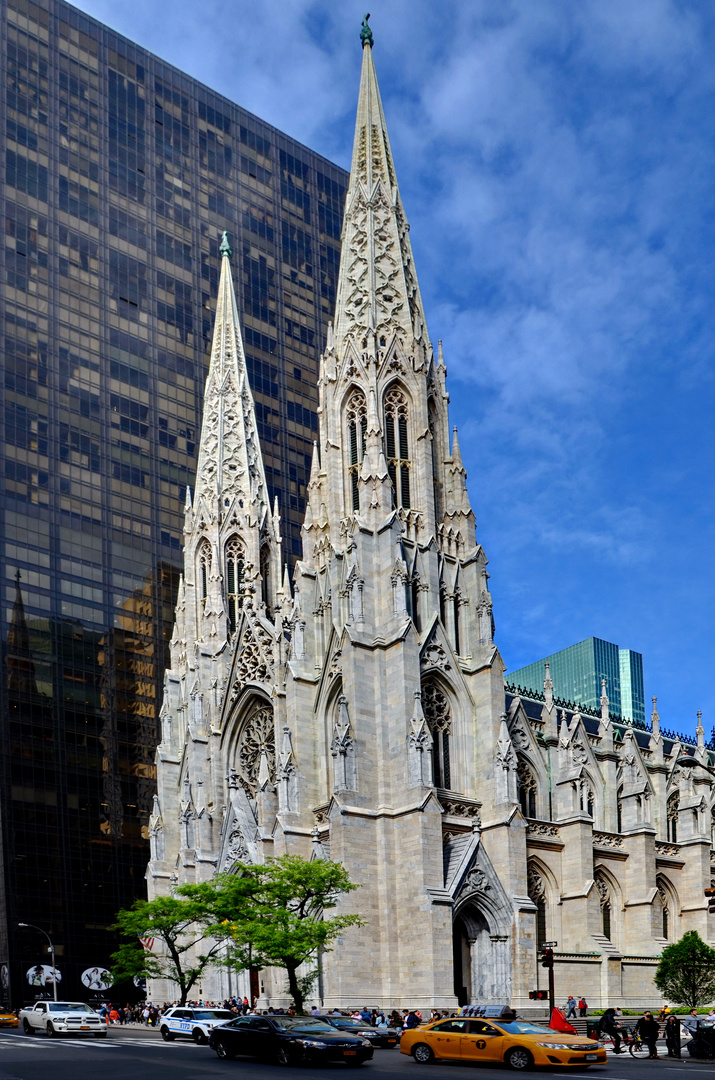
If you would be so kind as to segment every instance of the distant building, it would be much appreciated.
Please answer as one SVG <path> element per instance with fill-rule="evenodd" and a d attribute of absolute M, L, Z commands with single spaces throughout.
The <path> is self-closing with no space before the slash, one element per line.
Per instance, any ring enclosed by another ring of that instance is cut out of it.
<path fill-rule="evenodd" d="M 642 654 L 594 637 L 582 641 L 507 674 L 507 679 L 512 685 L 539 692 L 543 689 L 545 663 L 549 662 L 555 697 L 594 709 L 599 709 L 602 690 L 602 678 L 606 679 L 606 690 L 612 714 L 639 723 L 645 723 L 645 707 Z"/>

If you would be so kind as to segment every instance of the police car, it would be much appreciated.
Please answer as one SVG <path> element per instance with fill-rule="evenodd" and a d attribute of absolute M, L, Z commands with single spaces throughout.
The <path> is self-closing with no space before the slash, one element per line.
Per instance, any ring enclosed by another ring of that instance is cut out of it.
<path fill-rule="evenodd" d="M 162 1016 L 159 1029 L 162 1037 L 165 1041 L 172 1041 L 178 1036 L 186 1036 L 192 1038 L 197 1044 L 206 1044 L 210 1033 L 213 1028 L 236 1018 L 236 1014 L 230 1010 L 201 1007 L 185 1007 L 172 1007 Z"/>

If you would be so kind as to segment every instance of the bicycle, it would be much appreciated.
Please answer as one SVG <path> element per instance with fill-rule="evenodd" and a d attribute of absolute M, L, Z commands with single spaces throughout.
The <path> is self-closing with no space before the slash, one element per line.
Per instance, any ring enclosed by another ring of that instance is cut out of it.
<path fill-rule="evenodd" d="M 640 1036 L 634 1034 L 631 1029 L 624 1027 L 621 1031 L 620 1040 L 623 1051 L 627 1050 L 634 1058 L 638 1059 L 648 1057 L 649 1053 L 648 1046 L 641 1040 Z M 609 1047 L 615 1048 L 615 1040 L 613 1036 L 605 1032 L 599 1034 L 599 1043 L 605 1049 Z"/>

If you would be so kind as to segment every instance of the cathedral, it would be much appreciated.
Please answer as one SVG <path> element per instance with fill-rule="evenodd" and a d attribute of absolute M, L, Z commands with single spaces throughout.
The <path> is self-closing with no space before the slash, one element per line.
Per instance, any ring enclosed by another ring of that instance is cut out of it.
<path fill-rule="evenodd" d="M 204 881 L 242 861 L 258 862 L 287 852 L 342 862 L 359 889 L 342 899 L 340 911 L 361 913 L 369 923 L 349 930 L 323 959 L 316 994 L 322 1006 L 451 1007 L 464 1003 L 529 1005 L 529 992 L 547 981 L 537 959 L 541 942 L 554 940 L 557 996 L 584 995 L 591 1006 L 657 1004 L 652 978 L 662 947 L 692 928 L 713 942 L 715 927 L 703 893 L 714 871 L 711 760 L 699 721 L 696 746 L 662 730 L 654 701 L 651 727 L 641 728 L 610 715 L 605 685 L 599 712 L 555 700 L 547 665 L 542 696 L 509 685 L 496 643 L 486 554 L 478 542 L 456 430 L 450 432 L 444 355 L 430 340 L 378 87 L 370 31 L 363 31 L 363 58 L 335 313 L 319 368 L 319 429 L 307 491 L 301 554 L 290 577 L 282 554 L 279 507 L 270 505 L 234 292 L 229 238 L 225 235 L 196 481 L 186 496 L 184 562 L 164 690 L 147 882 L 150 899 L 182 883 Z M 262 1008 L 287 1002 L 284 975 L 270 970 L 248 973 L 212 972 L 199 989 L 206 998 L 253 993 Z M 174 999 L 174 987 L 156 980 L 148 988 L 154 1001 Z M 676 764 L 687 753 L 694 766 Z"/>

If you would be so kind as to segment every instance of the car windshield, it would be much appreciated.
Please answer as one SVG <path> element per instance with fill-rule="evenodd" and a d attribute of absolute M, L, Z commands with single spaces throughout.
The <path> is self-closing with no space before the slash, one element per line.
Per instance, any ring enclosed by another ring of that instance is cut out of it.
<path fill-rule="evenodd" d="M 533 1034 L 548 1035 L 557 1034 L 550 1029 L 543 1026 L 523 1021 L 507 1021 L 495 1020 L 494 1022 L 502 1029 L 507 1032 L 513 1034 Z"/>
<path fill-rule="evenodd" d="M 319 1018 L 292 1017 L 286 1016 L 272 1017 L 273 1023 L 281 1029 L 290 1031 L 299 1030 L 322 1031 L 329 1034 L 334 1030 L 323 1020 Z"/>
<path fill-rule="evenodd" d="M 230 1010 L 194 1010 L 193 1015 L 195 1019 L 202 1020 L 227 1020 L 234 1019 L 236 1014 L 231 1012 Z"/>
<path fill-rule="evenodd" d="M 51 1003 L 49 1006 L 49 1011 L 52 1012 L 62 1013 L 69 1012 L 79 1012 L 92 1013 L 95 1011 L 85 1004 L 79 1003 L 68 1003 L 64 1004 L 58 1003 Z"/>
<path fill-rule="evenodd" d="M 334 1018 L 335 1023 L 339 1023 L 343 1027 L 353 1027 L 357 1029 L 360 1029 L 368 1027 L 373 1027 L 373 1025 L 369 1022 L 362 1021 L 351 1018 Z"/>

